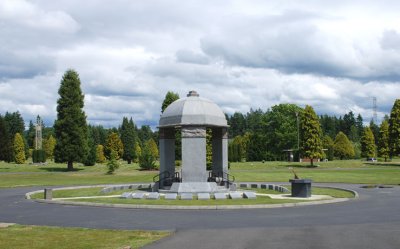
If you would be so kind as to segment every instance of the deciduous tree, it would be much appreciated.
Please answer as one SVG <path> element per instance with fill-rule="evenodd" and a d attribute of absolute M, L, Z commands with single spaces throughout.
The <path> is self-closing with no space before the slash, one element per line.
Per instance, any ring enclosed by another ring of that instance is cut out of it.
<path fill-rule="evenodd" d="M 161 108 L 161 112 L 163 113 L 168 106 L 175 101 L 179 99 L 179 94 L 177 93 L 171 92 L 173 91 L 168 91 L 163 101 Z"/>
<path fill-rule="evenodd" d="M 120 138 L 117 133 L 113 132 L 111 132 L 108 137 L 107 140 L 105 148 L 105 154 L 106 158 L 110 160 L 111 158 L 111 152 L 114 151 L 116 152 L 115 159 L 117 160 L 121 158 L 124 152 L 124 149 L 123 144 Z"/>

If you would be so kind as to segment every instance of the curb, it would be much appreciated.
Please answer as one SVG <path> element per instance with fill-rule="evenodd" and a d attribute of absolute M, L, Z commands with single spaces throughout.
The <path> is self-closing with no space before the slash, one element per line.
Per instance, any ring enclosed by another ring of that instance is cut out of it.
<path fill-rule="evenodd" d="M 352 200 L 349 198 L 339 198 L 332 200 L 314 201 L 297 203 L 275 204 L 267 204 L 245 205 L 222 205 L 200 206 L 187 206 L 165 205 L 157 205 L 125 204 L 109 204 L 101 203 L 79 202 L 68 201 L 50 200 L 45 200 L 39 199 L 34 201 L 41 203 L 67 205 L 82 206 L 101 207 L 114 208 L 137 209 L 152 209 L 161 210 L 159 209 L 168 210 L 224 210 L 247 209 L 263 209 L 272 208 L 293 207 L 314 205 L 327 204 L 338 203 L 347 201 Z"/>
<path fill-rule="evenodd" d="M 216 205 L 200 206 L 166 205 L 153 205 L 131 204 L 113 204 L 103 203 L 81 202 L 58 200 L 31 199 L 30 195 L 37 193 L 43 192 L 43 190 L 32 191 L 25 194 L 26 199 L 41 203 L 66 205 L 83 206 L 101 207 L 114 208 L 137 209 L 153 209 L 158 210 L 162 209 L 167 210 L 224 210 L 247 209 L 263 209 L 272 208 L 293 207 L 315 205 L 338 203 L 360 198 L 357 192 L 353 190 L 335 187 L 318 186 L 318 187 L 335 189 L 348 191 L 354 193 L 354 198 L 339 198 L 327 200 L 313 201 L 294 203 L 272 204 L 265 204 L 243 205 Z M 75 189 L 97 187 L 110 187 L 110 185 L 91 185 L 89 186 L 78 186 L 68 187 L 54 188 L 57 189 Z"/>

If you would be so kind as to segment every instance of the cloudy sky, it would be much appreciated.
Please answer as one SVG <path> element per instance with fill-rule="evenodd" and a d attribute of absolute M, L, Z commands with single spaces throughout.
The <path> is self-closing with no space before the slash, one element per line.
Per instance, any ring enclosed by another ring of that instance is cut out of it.
<path fill-rule="evenodd" d="M 400 1 L 287 1 L 283 0 L 275 1 L 199 1 L 149 0 L 143 1 L 121 0 L 106 1 L 94 0 L 0 0 L 0 113 L 19 111 L 27 122 L 39 114 L 45 119 L 47 125 L 52 125 L 56 115 L 57 92 L 63 73 L 70 68 L 76 69 L 80 75 L 85 98 L 85 110 L 90 123 L 108 127 L 120 124 L 123 116 L 132 117 L 138 125 L 148 124 L 154 127 L 158 122 L 162 100 L 168 90 L 176 92 L 182 97 L 190 90 L 197 90 L 201 96 L 215 101 L 226 113 L 247 112 L 252 108 L 266 109 L 280 103 L 293 103 L 303 106 L 307 104 L 312 105 L 318 114 L 343 115 L 351 110 L 356 113 L 361 113 L 366 121 L 370 121 L 372 114 L 372 97 L 377 98 L 379 120 L 390 111 L 395 99 L 400 97 Z"/>

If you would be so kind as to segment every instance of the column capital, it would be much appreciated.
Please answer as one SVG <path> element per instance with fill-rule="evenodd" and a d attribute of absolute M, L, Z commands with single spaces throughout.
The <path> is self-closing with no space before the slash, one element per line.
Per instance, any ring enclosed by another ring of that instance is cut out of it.
<path fill-rule="evenodd" d="M 204 127 L 182 127 L 182 138 L 205 138 L 206 136 L 206 128 Z"/>
<path fill-rule="evenodd" d="M 159 131 L 159 138 L 162 139 L 175 139 L 175 129 L 173 128 L 160 128 Z"/>

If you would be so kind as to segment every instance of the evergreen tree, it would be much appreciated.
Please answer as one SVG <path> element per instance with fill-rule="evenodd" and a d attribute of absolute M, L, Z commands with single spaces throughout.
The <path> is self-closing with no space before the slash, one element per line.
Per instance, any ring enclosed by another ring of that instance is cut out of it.
<path fill-rule="evenodd" d="M 161 112 L 163 113 L 168 106 L 175 101 L 179 99 L 179 94 L 171 91 L 168 91 L 163 101 L 161 108 Z M 180 130 L 176 130 L 175 133 L 175 159 L 177 160 L 181 160 L 182 156 L 181 153 L 182 147 L 181 143 L 182 137 L 181 139 L 181 134 Z M 145 141 L 149 138 L 142 140 L 143 143 Z"/>
<path fill-rule="evenodd" d="M 257 133 L 253 134 L 252 133 L 249 137 L 249 142 L 246 159 L 248 161 L 260 161 L 265 160 L 265 144 L 263 143 L 264 139 L 263 139 L 261 134 Z"/>
<path fill-rule="evenodd" d="M 13 158 L 12 143 L 10 139 L 8 126 L 5 121 L 3 117 L 0 114 L 0 160 L 3 160 L 7 162 L 11 162 Z"/>
<path fill-rule="evenodd" d="M 311 159 L 311 166 L 313 166 L 313 160 L 322 158 L 323 155 L 322 152 L 321 129 L 318 117 L 314 111 L 312 107 L 307 105 L 304 110 L 301 114 L 300 131 L 301 137 L 301 149 L 303 156 Z"/>
<path fill-rule="evenodd" d="M 97 148 L 96 144 L 95 144 L 93 139 L 90 135 L 88 138 L 88 153 L 85 157 L 85 158 L 83 162 L 85 166 L 93 166 L 96 164 Z"/>
<path fill-rule="evenodd" d="M 121 140 L 123 144 L 124 150 L 124 152 L 122 158 L 128 162 L 128 164 L 131 164 L 132 160 L 134 160 L 136 156 L 135 151 L 135 145 L 136 139 L 137 139 L 135 126 L 133 122 L 132 117 L 128 122 L 128 118 L 124 117 L 123 116 L 123 120 L 120 133 L 121 135 Z"/>
<path fill-rule="evenodd" d="M 99 163 L 104 163 L 106 160 L 104 153 L 104 146 L 100 144 L 98 146 L 97 144 L 96 151 L 96 162 Z"/>
<path fill-rule="evenodd" d="M 142 153 L 142 151 L 139 141 L 136 141 L 135 144 L 135 150 L 136 158 L 134 160 L 136 163 L 139 162 L 139 159 Z"/>
<path fill-rule="evenodd" d="M 378 156 L 383 157 L 386 163 L 386 161 L 390 154 L 389 147 L 389 124 L 387 120 L 384 120 L 381 124 L 379 133 L 378 142 Z"/>
<path fill-rule="evenodd" d="M 73 170 L 73 162 L 81 162 L 85 157 L 88 151 L 87 138 L 87 130 L 86 117 L 83 110 L 84 104 L 84 95 L 81 90 L 81 84 L 78 73 L 72 70 L 68 70 L 63 76 L 60 87 L 58 92 L 60 96 L 57 102 L 57 119 L 54 124 L 55 134 L 57 142 L 55 148 L 54 154 L 56 162 L 67 162 L 68 170 Z"/>
<path fill-rule="evenodd" d="M 326 135 L 325 135 L 322 140 L 323 148 L 326 149 L 325 154 L 326 159 L 329 159 L 327 160 L 332 161 L 334 158 L 334 142 L 330 136 Z"/>
<path fill-rule="evenodd" d="M 108 168 L 107 174 L 113 174 L 115 170 L 119 168 L 119 165 L 120 167 L 117 157 L 118 159 L 118 153 L 116 151 L 112 150 L 110 154 L 110 156 L 109 160 L 107 164 L 107 168 Z"/>
<path fill-rule="evenodd" d="M 153 139 L 149 139 L 146 143 L 145 147 L 149 147 L 147 148 L 149 149 L 152 156 L 157 160 L 159 158 L 159 154 L 158 147 L 156 143 Z"/>
<path fill-rule="evenodd" d="M 46 154 L 46 158 L 50 159 L 54 159 L 54 151 L 56 143 L 56 142 L 55 138 L 51 135 L 46 139 L 44 139 L 43 144 L 43 150 L 44 150 Z"/>
<path fill-rule="evenodd" d="M 370 127 L 365 127 L 364 130 L 363 134 L 361 138 L 361 156 L 366 158 L 368 158 L 366 159 L 375 157 L 375 141 L 374 136 Z"/>
<path fill-rule="evenodd" d="M 21 135 L 23 134 L 25 130 L 25 126 L 24 121 L 20 113 L 17 111 L 18 112 L 10 113 L 6 112 L 4 119 L 8 126 L 11 142 L 14 138 L 16 133 L 18 133 Z"/>
<path fill-rule="evenodd" d="M 36 134 L 35 131 L 35 126 L 32 121 L 32 120 L 29 121 L 29 125 L 28 132 L 27 130 L 25 134 L 25 138 L 29 147 L 30 148 L 34 148 L 35 134 Z"/>
<path fill-rule="evenodd" d="M 113 151 L 116 152 L 115 159 L 118 160 L 121 158 L 124 152 L 124 148 L 122 142 L 117 133 L 113 132 L 111 132 L 108 137 L 107 140 L 105 148 L 105 154 L 106 158 L 110 160 L 111 158 L 111 154 Z"/>
<path fill-rule="evenodd" d="M 334 143 L 334 155 L 342 160 L 342 159 L 346 159 L 353 158 L 355 155 L 354 148 L 352 144 L 345 134 L 343 132 L 339 132 L 336 137 Z"/>
<path fill-rule="evenodd" d="M 25 162 L 26 159 L 25 154 L 25 146 L 23 138 L 20 134 L 21 133 L 16 133 L 14 139 L 14 159 L 15 163 L 20 164 L 26 163 Z"/>
<path fill-rule="evenodd" d="M 377 124 L 376 125 L 372 119 L 369 126 L 369 127 L 371 130 L 375 139 L 376 138 L 379 136 L 379 126 Z M 378 141 L 376 140 L 375 140 L 375 144 L 376 146 Z"/>
<path fill-rule="evenodd" d="M 358 114 L 358 116 L 357 116 L 355 125 L 357 129 L 358 133 L 358 137 L 361 137 L 362 136 L 364 127 L 363 126 L 363 119 L 361 115 L 362 114 Z"/>
<path fill-rule="evenodd" d="M 400 99 L 396 99 L 391 111 L 389 121 L 389 141 L 390 157 L 391 157 L 399 155 L 400 151 Z"/>
<path fill-rule="evenodd" d="M 140 168 L 147 170 L 151 170 L 156 169 L 156 163 L 155 165 L 156 157 L 154 157 L 154 153 L 151 150 L 151 142 L 149 142 L 150 140 L 144 144 L 141 154 L 139 158 L 139 164 Z"/>
<path fill-rule="evenodd" d="M 179 94 L 177 93 L 171 92 L 173 91 L 168 91 L 163 101 L 161 108 L 161 112 L 163 113 L 168 106 L 175 101 L 179 99 Z"/>
<path fill-rule="evenodd" d="M 264 145 L 266 155 L 264 159 L 271 160 L 280 160 L 283 152 L 283 150 L 292 149 L 298 149 L 298 129 L 297 122 L 299 113 L 301 113 L 302 109 L 296 105 L 292 104 L 279 104 L 271 108 L 271 110 L 261 116 L 261 120 L 256 121 L 261 125 L 260 138 L 264 140 L 259 142 L 266 144 Z M 255 120 L 258 114 L 254 113 L 253 115 Z M 253 127 L 257 124 L 249 125 L 249 127 Z"/>

